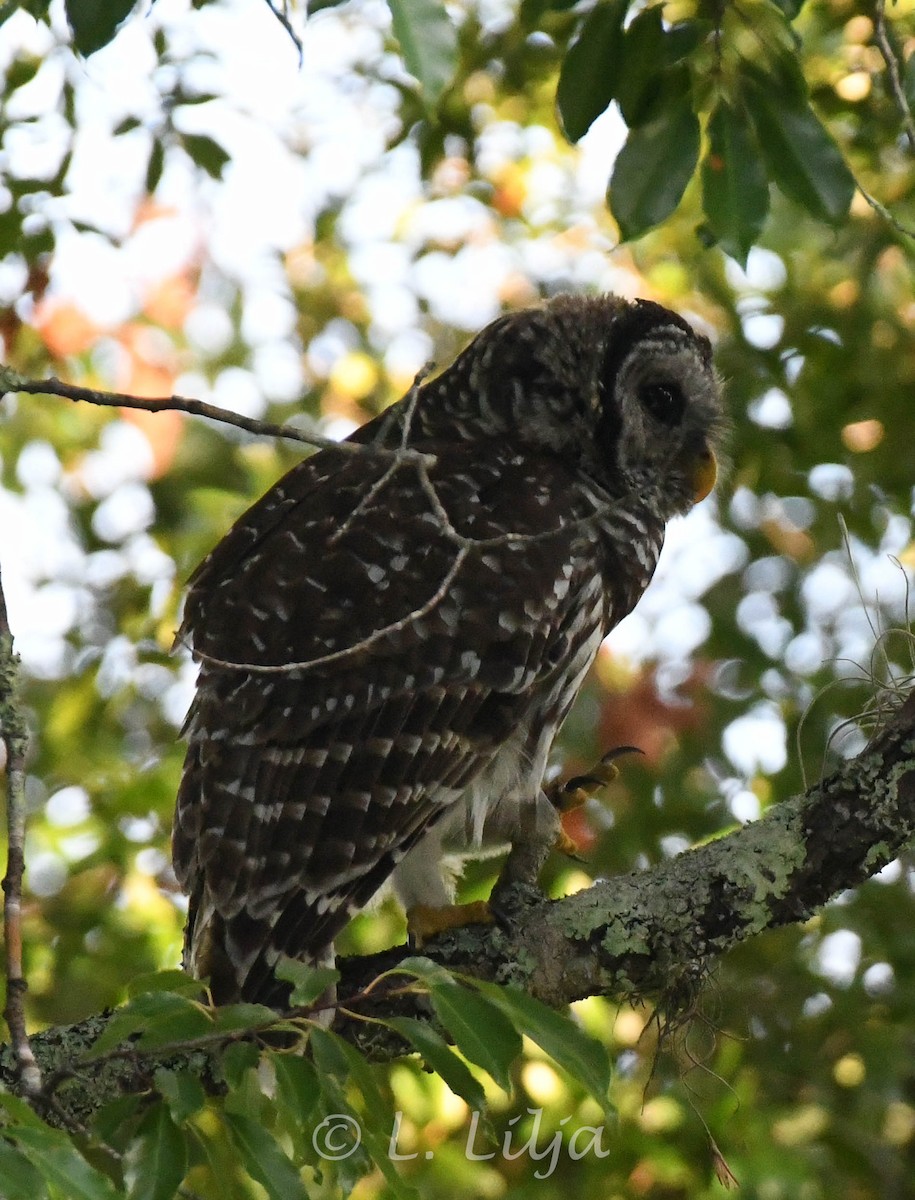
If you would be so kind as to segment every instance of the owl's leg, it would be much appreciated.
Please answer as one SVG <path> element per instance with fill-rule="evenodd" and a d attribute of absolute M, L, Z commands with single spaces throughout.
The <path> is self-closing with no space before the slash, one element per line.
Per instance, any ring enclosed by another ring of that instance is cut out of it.
<path fill-rule="evenodd" d="M 541 789 L 533 802 L 519 804 L 516 824 L 510 835 L 510 848 L 493 891 L 493 898 L 507 887 L 520 884 L 536 890 L 540 873 L 552 850 L 561 845 L 564 836 L 558 809 L 548 794 Z"/>
<path fill-rule="evenodd" d="M 407 915 L 407 929 L 412 942 L 418 947 L 437 933 L 471 924 L 491 923 L 493 919 L 485 902 L 479 901 L 466 904 L 455 904 L 453 879 L 445 879 L 442 860 L 447 852 L 442 845 L 444 826 L 440 825 L 429 830 L 398 864 L 392 876 L 394 888 Z"/>
<path fill-rule="evenodd" d="M 609 750 L 587 774 L 574 777 L 563 783 L 553 783 L 540 793 L 536 804 L 523 806 L 520 811 L 521 818 L 511 837 L 511 847 L 490 899 L 490 908 L 498 922 L 510 924 L 526 903 L 534 903 L 543 899 L 538 880 L 550 852 L 556 850 L 578 859 L 577 846 L 562 829 L 561 814 L 581 806 L 593 795 L 619 775 L 614 760 L 624 754 L 639 751 L 634 747 L 626 746 Z"/>

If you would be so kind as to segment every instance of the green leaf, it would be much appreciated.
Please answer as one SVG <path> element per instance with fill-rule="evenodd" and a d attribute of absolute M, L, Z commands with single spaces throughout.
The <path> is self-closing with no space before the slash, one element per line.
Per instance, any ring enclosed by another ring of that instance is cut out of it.
<path fill-rule="evenodd" d="M 630 0 L 607 0 L 598 3 L 583 22 L 578 38 L 568 51 L 563 61 L 557 89 L 556 102 L 564 134 L 570 142 L 577 142 L 587 131 L 598 116 L 604 112 L 616 94 L 616 86 L 624 64 L 623 54 L 624 38 L 623 23 Z"/>
<path fill-rule="evenodd" d="M 116 1012 L 92 1047 L 92 1054 L 99 1054 L 116 1047 L 136 1034 L 141 1034 L 137 1046 L 144 1048 L 158 1046 L 175 1041 L 192 1039 L 212 1031 L 212 1022 L 203 1007 L 189 998 L 170 992 L 146 992 L 137 996 Z"/>
<path fill-rule="evenodd" d="M 526 30 L 538 28 L 544 17 L 551 12 L 564 12 L 574 7 L 578 0 L 522 0 L 519 10 L 519 23 Z"/>
<path fill-rule="evenodd" d="M 31 1106 L 21 1098 L 0 1088 L 0 1105 L 13 1119 L 18 1125 L 27 1126 L 45 1131 L 48 1127 Z M 3 1122 L 4 1126 L 9 1123 Z"/>
<path fill-rule="evenodd" d="M 338 1178 L 337 1182 L 343 1194 L 348 1195 L 357 1181 L 371 1169 L 370 1156 L 363 1142 L 363 1121 L 348 1102 L 339 1081 L 333 1076 L 319 1072 L 318 1077 L 323 1099 L 323 1118 L 311 1129 L 311 1149 L 321 1160 L 334 1162 Z"/>
<path fill-rule="evenodd" d="M 608 190 L 610 209 L 618 223 L 623 241 L 634 238 L 666 219 L 678 205 L 697 165 L 699 150 L 699 123 L 688 96 L 684 95 L 667 104 L 649 121 L 630 130 L 626 142 L 616 160 Z"/>
<path fill-rule="evenodd" d="M 24 56 L 18 57 L 6 68 L 5 83 L 5 93 L 9 95 L 14 90 L 30 82 L 42 64 L 42 58 L 35 56 Z"/>
<path fill-rule="evenodd" d="M 511 1091 L 509 1068 L 521 1051 L 521 1039 L 509 1021 L 496 1006 L 477 993 L 452 983 L 433 986 L 431 998 L 436 1015 L 463 1054 L 488 1072 L 507 1093 Z"/>
<path fill-rule="evenodd" d="M 805 0 L 772 0 L 790 21 L 798 15 Z"/>
<path fill-rule="evenodd" d="M 277 1023 L 279 1019 L 277 1013 L 267 1006 L 253 1003 L 239 1003 L 220 1007 L 215 1010 L 213 1021 L 214 1032 L 227 1033 L 260 1028 Z"/>
<path fill-rule="evenodd" d="M 312 1036 L 332 1040 L 336 1045 L 343 1067 L 344 1077 L 356 1083 L 370 1111 L 374 1114 L 379 1114 L 388 1107 L 388 1102 L 382 1094 L 376 1077 L 371 1066 L 363 1055 L 353 1046 L 332 1032 L 319 1029 L 314 1031 Z"/>
<path fill-rule="evenodd" d="M 420 83 L 422 101 L 430 111 L 454 78 L 458 62 L 458 48 L 457 31 L 441 0 L 388 0 L 395 35 L 399 43 L 406 68 Z"/>
<path fill-rule="evenodd" d="M 326 1098 L 333 1110 L 331 1129 L 339 1129 L 344 1136 L 352 1138 L 358 1133 L 362 1148 L 376 1165 L 387 1181 L 393 1196 L 411 1200 L 418 1194 L 400 1176 L 390 1157 L 389 1133 L 394 1127 L 394 1113 L 387 1099 L 383 1096 L 369 1064 L 357 1050 L 336 1035 L 322 1029 L 314 1029 L 310 1041 L 315 1063 Z M 364 1100 L 367 1117 L 358 1119 L 345 1100 L 341 1084 L 356 1082 Z M 333 1151 L 336 1140 L 326 1143 L 326 1152 Z"/>
<path fill-rule="evenodd" d="M 260 1052 L 257 1046 L 249 1041 L 244 1042 L 236 1042 L 226 1047 L 220 1059 L 220 1068 L 223 1077 L 230 1088 L 235 1089 L 241 1087 L 245 1076 L 248 1070 L 256 1067 L 260 1058 Z"/>
<path fill-rule="evenodd" d="M 663 14 L 661 6 L 653 6 L 639 13 L 626 29 L 616 96 L 623 116 L 628 126 L 637 125 L 645 115 L 655 94 L 659 72 L 665 67 Z"/>
<path fill-rule="evenodd" d="M 241 1162 L 248 1174 L 264 1188 L 271 1200 L 309 1200 L 298 1171 L 273 1138 L 262 1125 L 246 1116 L 230 1112 L 223 1112 L 223 1120 L 230 1137 L 238 1152 Z"/>
<path fill-rule="evenodd" d="M 836 223 L 848 213 L 855 190 L 854 179 L 837 145 L 806 101 L 798 100 L 747 75 L 744 84 L 747 104 L 770 177 L 784 194 L 815 216 L 830 223 Z"/>
<path fill-rule="evenodd" d="M 202 985 L 183 971 L 176 969 L 160 971 L 141 974 L 133 978 L 127 985 L 127 994 L 131 999 L 139 995 L 158 992 L 167 992 L 199 1000 L 203 991 Z"/>
<path fill-rule="evenodd" d="M 230 160 L 230 156 L 224 148 L 210 136 L 186 133 L 181 135 L 182 146 L 195 164 L 201 168 L 214 179 L 221 179 L 224 168 Z"/>
<path fill-rule="evenodd" d="M 94 1116 L 90 1126 L 93 1139 L 106 1144 L 117 1153 L 123 1153 L 129 1144 L 138 1124 L 137 1113 L 145 1107 L 144 1098 L 138 1095 L 120 1095 L 104 1104 Z"/>
<path fill-rule="evenodd" d="M 7 1141 L 0 1137 L 0 1195 L 6 1200 L 45 1200 L 48 1194 L 43 1180 L 37 1169 L 17 1150 Z"/>
<path fill-rule="evenodd" d="M 312 1144 L 320 1157 L 334 1160 L 342 1174 L 339 1182 L 351 1187 L 355 1177 L 369 1169 L 369 1160 L 374 1163 L 387 1181 L 391 1194 L 410 1200 L 417 1194 L 400 1176 L 390 1158 L 389 1130 L 394 1129 L 394 1111 L 383 1096 L 370 1067 L 358 1050 L 326 1030 L 313 1030 L 310 1043 L 327 1114 L 316 1126 Z M 348 1103 L 343 1085 L 356 1083 L 363 1097 L 366 1116 L 359 1117 Z"/>
<path fill-rule="evenodd" d="M 182 91 L 176 95 L 176 106 L 193 106 L 208 103 L 221 98 L 218 93 L 208 92 L 195 92 L 189 93 Z"/>
<path fill-rule="evenodd" d="M 6 1130 L 7 1134 L 13 1138 L 24 1154 L 38 1170 L 45 1181 L 69 1200 L 118 1200 L 114 1187 L 109 1179 L 90 1165 L 78 1152 L 65 1135 L 48 1127 L 38 1128 L 29 1126 Z"/>
<path fill-rule="evenodd" d="M 678 22 L 665 29 L 664 52 L 665 63 L 669 66 L 679 62 L 693 52 L 703 40 L 714 36 L 715 26 L 714 21 L 703 19 L 691 19 Z"/>
<path fill-rule="evenodd" d="M 188 1071 L 173 1071 L 160 1067 L 154 1074 L 154 1084 L 168 1105 L 174 1120 L 180 1123 L 200 1110 L 205 1102 L 205 1091 L 198 1079 Z"/>
<path fill-rule="evenodd" d="M 539 1046 L 574 1079 L 587 1089 L 604 1108 L 608 1109 L 608 1095 L 611 1079 L 611 1064 L 605 1045 L 578 1027 L 570 1017 L 555 1011 L 517 987 L 479 983 L 479 987 L 509 1018 L 517 1029 L 526 1035 Z"/>
<path fill-rule="evenodd" d="M 296 1122 L 300 1124 L 312 1113 L 320 1097 L 320 1086 L 313 1064 L 297 1055 L 287 1054 L 276 1054 L 272 1059 L 277 1081 L 278 1099 L 282 1108 L 293 1114 Z"/>
<path fill-rule="evenodd" d="M 743 114 L 722 100 L 713 112 L 708 125 L 709 149 L 702 166 L 703 210 L 712 233 L 725 251 L 743 265 L 764 224 L 769 208 L 768 181 L 755 138 Z"/>
<path fill-rule="evenodd" d="M 141 127 L 142 123 L 139 118 L 131 116 L 124 119 L 112 130 L 112 135 L 116 137 L 121 136 L 139 127 Z"/>
<path fill-rule="evenodd" d="M 447 968 L 421 955 L 406 957 L 398 964 L 393 973 L 408 973 L 429 986 L 439 983 L 445 984 L 454 983 L 455 977 Z"/>
<path fill-rule="evenodd" d="M 346 2 L 346 0 L 306 0 L 305 8 L 308 16 L 311 16 L 320 11 L 337 7 Z"/>
<path fill-rule="evenodd" d="M 184 1177 L 187 1167 L 187 1149 L 184 1136 L 176 1126 L 165 1103 L 158 1103 L 145 1114 L 138 1128 L 136 1137 L 128 1149 L 124 1162 L 128 1200 L 172 1200 Z"/>
<path fill-rule="evenodd" d="M 341 1039 L 320 1028 L 315 1028 L 311 1033 L 309 1043 L 316 1066 L 320 1074 L 327 1074 L 344 1081 L 348 1080 L 349 1070 L 349 1063 L 343 1052 Z"/>
<path fill-rule="evenodd" d="M 291 1006 L 308 1007 L 321 997 L 326 990 L 340 979 L 340 972 L 331 967 L 318 967 L 283 956 L 277 965 L 275 974 L 277 978 L 291 982 L 293 987 L 289 1002 Z"/>
<path fill-rule="evenodd" d="M 699 44 L 709 31 L 709 22 L 686 21 L 670 27 L 664 26 L 662 6 L 652 6 L 637 15 L 626 29 L 621 71 L 616 93 L 621 112 L 629 127 L 651 120 L 667 104 L 673 102 L 674 96 L 685 96 L 690 88 L 690 73 L 681 63 Z"/>
<path fill-rule="evenodd" d="M 135 0 L 66 0 L 66 14 L 72 32 L 75 48 L 86 57 L 109 43 L 115 35 L 118 26 L 130 13 L 134 6 Z"/>
<path fill-rule="evenodd" d="M 146 193 L 150 195 L 154 192 L 161 178 L 164 165 L 164 145 L 158 138 L 154 138 L 152 144 L 145 177 L 144 185 Z"/>
<path fill-rule="evenodd" d="M 452 1050 L 436 1031 L 423 1022 L 409 1017 L 386 1018 L 386 1024 L 397 1032 L 418 1050 L 426 1064 L 439 1075 L 452 1091 L 466 1101 L 471 1110 L 479 1112 L 485 1110 L 486 1102 L 484 1089 L 465 1064 Z"/>

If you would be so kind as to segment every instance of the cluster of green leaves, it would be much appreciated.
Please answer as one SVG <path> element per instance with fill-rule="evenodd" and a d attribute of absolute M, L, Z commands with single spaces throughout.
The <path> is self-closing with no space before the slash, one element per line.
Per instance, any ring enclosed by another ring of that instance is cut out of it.
<path fill-rule="evenodd" d="M 82 1200 L 172 1200 L 184 1185 L 210 1193 L 245 1195 L 252 1179 L 274 1200 L 307 1200 L 309 1182 L 339 1187 L 347 1194 L 360 1178 L 377 1168 L 391 1197 L 409 1200 L 419 1194 L 394 1162 L 416 1159 L 397 1148 L 398 1114 L 383 1074 L 340 1036 L 301 1019 L 283 1021 L 263 1006 L 241 1003 L 212 1010 L 198 1000 L 199 985 L 175 970 L 133 981 L 130 1000 L 118 1010 L 77 1069 L 77 1076 L 97 1074 L 112 1054 L 150 1061 L 150 1090 L 109 1101 L 75 1142 L 17 1097 L 1 1091 L 0 1192 L 6 1200 L 41 1200 L 59 1193 Z M 424 958 L 408 960 L 373 986 L 404 980 L 399 990 L 426 996 L 438 1025 L 409 1016 L 379 1021 L 416 1052 L 483 1121 L 492 1141 L 485 1090 L 471 1063 L 510 1095 L 523 1033 L 566 1071 L 573 1085 L 586 1091 L 609 1117 L 610 1062 L 601 1042 L 521 991 L 457 977 Z M 289 964 L 289 975 L 295 982 L 291 1003 L 306 1011 L 336 973 Z M 155 1065 L 173 1053 L 186 1055 L 192 1048 L 211 1053 L 208 1089 L 191 1066 Z M 237 1189 L 226 1193 L 224 1154 L 212 1132 L 216 1123 L 234 1154 L 231 1176 Z M 264 1041 L 286 1034 L 288 1049 L 266 1049 Z"/>
<path fill-rule="evenodd" d="M 635 5 L 629 0 L 600 0 L 578 20 L 566 0 L 530 0 L 521 6 L 518 25 L 501 34 L 483 33 L 472 12 L 457 27 L 440 0 L 390 0 L 393 33 L 407 71 L 418 81 L 416 92 L 404 88 L 402 137 L 415 133 L 428 171 L 443 154 L 448 133 L 472 136 L 473 120 L 460 93 L 461 84 L 478 68 L 503 74 L 507 88 L 530 93 L 530 68 L 560 67 L 555 105 L 565 134 L 574 144 L 615 101 L 629 132 L 612 170 L 606 196 L 623 241 L 637 238 L 671 217 L 694 179 L 702 185 L 700 236 L 743 263 L 766 225 L 772 184 L 814 218 L 834 226 L 847 215 L 857 183 L 846 156 L 815 109 L 802 59 L 803 39 L 795 27 L 802 4 L 759 0 L 739 4 L 681 6 L 674 24 L 665 19 L 666 4 Z M 156 190 L 168 147 L 180 146 L 205 173 L 219 180 L 229 155 L 211 135 L 185 132 L 173 117 L 183 106 L 203 104 L 215 97 L 184 88 L 180 80 L 163 108 L 164 122 L 152 139 L 145 187 Z M 87 56 L 109 43 L 134 6 L 126 1 L 69 0 L 67 10 L 76 50 Z M 16 235 L 43 239 L 40 249 L 51 249 L 52 235 L 48 228 L 23 230 L 19 203 L 6 210 L 5 222 L 18 221 Z M 47 0 L 35 0 L 27 7 L 36 17 L 47 19 Z M 909 92 L 915 92 L 912 60 L 902 69 Z M 66 157 L 50 190 L 61 188 L 70 160 Z M 13 195 L 50 182 L 22 180 Z M 310 14 L 338 6 L 338 0 L 309 5 Z M 129 132 L 140 122 L 129 117 L 116 132 Z M 161 33 L 156 47 L 165 62 L 169 56 Z M 856 117 L 855 104 L 847 104 L 846 125 Z M 0 226 L 0 245 L 13 243 Z M 26 63 L 15 68 L 21 74 L 36 68 Z M 536 38 L 549 37 L 548 52 Z M 823 99 L 835 108 L 833 93 Z"/>
<path fill-rule="evenodd" d="M 782 7 L 764 0 L 746 5 L 722 5 L 714 21 L 700 15 L 667 25 L 662 4 L 645 6 L 626 26 L 629 0 L 601 0 L 584 19 L 577 38 L 563 61 L 556 99 L 566 135 L 577 142 L 614 100 L 628 127 L 627 140 L 615 163 L 608 189 L 609 204 L 624 238 L 635 238 L 672 215 L 699 166 L 702 147 L 701 118 L 706 120 L 706 143 L 701 165 L 703 212 L 709 238 L 742 263 L 763 229 L 769 206 L 768 187 L 772 182 L 814 217 L 835 224 L 848 213 L 855 182 L 834 140 L 811 107 L 808 85 L 798 61 L 798 39 L 789 22 L 800 6 Z"/>
<path fill-rule="evenodd" d="M 634 5 L 630 0 L 598 0 L 575 27 L 569 27 L 569 3 L 540 0 L 521 6 L 521 30 L 527 35 L 540 28 L 549 32 L 562 59 L 555 101 L 565 134 L 574 144 L 615 101 L 629 130 L 625 145 L 615 162 L 608 188 L 608 203 L 624 240 L 636 238 L 669 218 L 698 172 L 701 178 L 703 219 L 700 235 L 743 263 L 764 227 L 769 210 L 769 187 L 773 184 L 814 218 L 834 225 L 847 216 L 856 182 L 843 154 L 811 103 L 810 88 L 799 61 L 800 39 L 792 24 L 802 4 L 755 0 L 747 4 L 722 4 L 709 16 L 709 5 L 695 4 L 695 14 L 668 23 L 665 4 Z M 447 89 L 462 77 L 461 56 L 478 31 L 461 43 L 439 0 L 421 0 L 408 4 L 391 0 L 393 27 L 407 70 L 419 81 L 419 100 L 425 117 L 433 126 L 442 120 L 437 107 Z M 500 48 L 483 39 L 489 56 Z"/>

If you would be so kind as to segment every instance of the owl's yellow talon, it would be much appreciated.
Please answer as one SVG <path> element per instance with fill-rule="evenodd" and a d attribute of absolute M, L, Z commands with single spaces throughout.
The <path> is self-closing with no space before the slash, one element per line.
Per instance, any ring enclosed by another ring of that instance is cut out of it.
<path fill-rule="evenodd" d="M 444 906 L 416 905 L 407 913 L 407 927 L 409 936 L 417 947 L 422 946 L 425 941 L 437 934 L 452 929 L 474 924 L 493 924 L 494 918 L 487 901 L 478 901 L 470 903 Z"/>

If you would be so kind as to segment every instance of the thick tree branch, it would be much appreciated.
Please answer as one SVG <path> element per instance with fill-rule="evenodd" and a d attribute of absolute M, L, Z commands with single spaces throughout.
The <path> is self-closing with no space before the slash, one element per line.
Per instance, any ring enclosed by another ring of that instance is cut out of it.
<path fill-rule="evenodd" d="M 672 1012 L 687 1009 L 697 989 L 723 952 L 763 930 L 806 919 L 836 894 L 863 882 L 887 864 L 915 837 L 915 693 L 893 711 L 862 753 L 805 793 L 773 807 L 761 820 L 654 868 L 603 882 L 566 899 L 526 904 L 507 928 L 470 927 L 444 935 L 423 951 L 429 958 L 476 977 L 520 985 L 554 1008 L 588 995 L 659 999 Z M 158 1060 L 148 1055 L 130 1056 L 80 1068 L 79 1061 L 107 1023 L 103 1013 L 73 1026 L 45 1031 L 32 1038 L 36 1056 L 45 1073 L 76 1073 L 55 1093 L 61 1110 L 79 1122 L 116 1093 L 148 1088 Z M 339 999 L 346 1006 L 375 977 L 401 962 L 411 951 L 399 947 L 381 954 L 343 960 Z M 376 1055 L 392 1057 L 404 1048 L 376 1025 L 351 1020 L 339 1027 L 348 1037 Z M 22 1090 L 11 1047 L 0 1053 L 0 1082 L 15 1090 Z M 375 1011 L 403 1011 L 410 998 L 385 998 L 382 985 L 373 995 Z M 205 1059 L 197 1048 L 185 1063 L 199 1075 Z"/>

